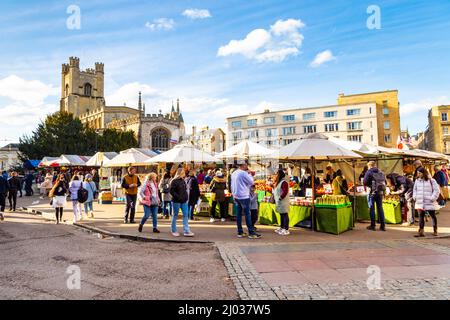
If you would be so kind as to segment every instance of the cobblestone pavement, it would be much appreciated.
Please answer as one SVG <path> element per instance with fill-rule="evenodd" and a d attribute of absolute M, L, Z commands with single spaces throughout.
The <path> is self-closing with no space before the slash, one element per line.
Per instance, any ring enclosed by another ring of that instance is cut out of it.
<path fill-rule="evenodd" d="M 325 244 L 291 244 L 285 245 L 275 244 L 271 246 L 254 244 L 218 243 L 217 245 L 226 267 L 241 299 L 246 300 L 271 299 L 293 300 L 334 299 L 338 300 L 351 299 L 388 299 L 392 300 L 431 299 L 450 299 L 450 248 L 436 243 L 418 240 L 391 241 L 335 243 Z M 304 256 L 309 254 L 316 255 L 321 252 L 327 255 L 334 250 L 336 260 L 330 262 L 335 269 L 322 268 L 317 262 L 311 265 L 311 260 L 306 259 L 298 261 L 301 270 L 308 265 L 316 270 L 305 271 L 307 276 L 316 273 L 316 278 L 305 279 L 298 270 L 293 270 L 286 266 L 284 261 L 278 260 L 274 269 L 270 269 L 271 254 L 275 254 L 277 260 L 280 253 L 287 255 L 299 254 Z M 350 257 L 362 260 L 369 255 L 375 255 L 369 264 L 376 264 L 378 259 L 381 271 L 381 281 L 379 289 L 369 290 L 367 284 L 368 276 L 366 266 L 359 268 L 340 269 L 336 264 L 342 263 L 344 259 L 348 264 Z M 406 264 L 394 263 L 389 264 L 384 255 L 396 255 L 404 252 L 404 256 L 394 256 L 399 261 L 410 261 Z M 351 278 L 340 277 L 336 270 L 351 273 Z M 410 260 L 414 257 L 423 258 L 424 262 Z M 338 258 L 340 251 L 346 253 L 347 257 Z M 418 254 L 412 257 L 408 256 L 412 254 Z"/>

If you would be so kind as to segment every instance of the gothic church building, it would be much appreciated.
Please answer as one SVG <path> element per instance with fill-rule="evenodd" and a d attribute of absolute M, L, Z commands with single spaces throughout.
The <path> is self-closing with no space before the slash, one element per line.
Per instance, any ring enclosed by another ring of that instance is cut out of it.
<path fill-rule="evenodd" d="M 145 148 L 163 151 L 170 149 L 175 144 L 180 142 L 185 133 L 184 121 L 180 109 L 178 99 L 176 109 L 173 105 L 170 113 L 147 114 L 140 93 L 137 109 L 124 106 L 106 106 L 104 95 L 104 63 L 95 63 L 95 69 L 88 69 L 81 71 L 79 65 L 79 57 L 69 57 L 69 64 L 62 64 L 62 78 L 60 110 L 71 113 L 90 127 L 100 131 L 106 128 L 114 128 L 120 130 L 132 130 L 138 139 L 140 148 Z"/>

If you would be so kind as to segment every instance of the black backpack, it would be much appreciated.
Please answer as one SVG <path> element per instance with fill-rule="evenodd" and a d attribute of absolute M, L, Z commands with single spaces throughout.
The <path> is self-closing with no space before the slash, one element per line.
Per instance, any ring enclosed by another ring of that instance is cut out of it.
<path fill-rule="evenodd" d="M 167 194 L 169 194 L 170 190 L 170 183 L 168 182 L 164 183 L 163 181 L 162 189 L 162 193 Z"/>
<path fill-rule="evenodd" d="M 88 197 L 89 194 L 87 190 L 83 188 L 82 183 L 77 193 L 77 199 L 79 203 L 85 203 L 87 201 Z"/>
<path fill-rule="evenodd" d="M 373 172 L 372 175 L 372 186 L 371 191 L 374 193 L 384 193 L 386 190 L 386 178 L 384 173 L 380 171 L 376 172 Z"/>

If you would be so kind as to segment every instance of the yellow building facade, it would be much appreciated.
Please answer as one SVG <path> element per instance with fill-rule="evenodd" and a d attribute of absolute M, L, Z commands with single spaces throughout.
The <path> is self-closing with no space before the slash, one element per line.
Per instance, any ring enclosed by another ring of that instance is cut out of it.
<path fill-rule="evenodd" d="M 369 103 L 371 102 L 376 104 L 377 123 L 378 131 L 378 143 L 380 146 L 391 147 L 397 147 L 397 139 L 401 136 L 400 117 L 400 104 L 398 100 L 398 90 L 389 90 L 387 91 L 373 92 L 349 95 L 339 94 L 338 99 L 338 104 L 340 105 L 360 103 Z"/>
<path fill-rule="evenodd" d="M 440 106 L 435 106 L 430 109 L 428 115 L 428 127 L 425 133 L 425 142 L 423 146 L 426 150 L 433 151 L 441 153 L 450 154 L 450 136 L 449 132 L 450 124 L 450 105 L 444 105 Z"/>

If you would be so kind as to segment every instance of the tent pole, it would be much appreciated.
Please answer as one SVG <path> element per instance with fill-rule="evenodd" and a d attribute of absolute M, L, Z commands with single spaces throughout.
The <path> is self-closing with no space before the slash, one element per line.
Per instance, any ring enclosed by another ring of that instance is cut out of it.
<path fill-rule="evenodd" d="M 312 172 L 311 176 L 312 178 L 311 184 L 312 182 L 312 207 L 311 216 L 312 220 L 311 225 L 312 231 L 315 231 L 316 227 L 315 229 L 315 203 L 314 205 L 315 197 L 315 161 L 314 157 L 311 157 L 312 165 Z"/>
<path fill-rule="evenodd" d="M 353 228 L 355 227 L 356 215 L 357 206 L 356 195 L 356 183 L 357 185 L 356 176 L 356 160 L 353 160 L 353 168 L 354 178 L 353 195 L 353 220 L 352 224 Z"/>

